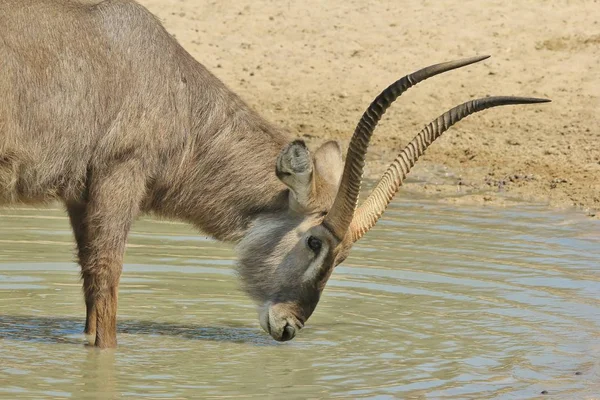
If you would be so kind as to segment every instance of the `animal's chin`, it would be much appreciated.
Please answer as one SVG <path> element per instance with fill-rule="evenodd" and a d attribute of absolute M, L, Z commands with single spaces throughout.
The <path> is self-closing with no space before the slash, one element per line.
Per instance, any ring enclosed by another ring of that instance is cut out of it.
<path fill-rule="evenodd" d="M 259 308 L 259 321 L 262 328 L 274 339 L 278 341 L 288 341 L 294 338 L 298 332 L 302 329 L 303 323 L 297 318 L 289 312 L 283 312 L 287 307 L 278 304 L 274 304 L 268 302 Z"/>

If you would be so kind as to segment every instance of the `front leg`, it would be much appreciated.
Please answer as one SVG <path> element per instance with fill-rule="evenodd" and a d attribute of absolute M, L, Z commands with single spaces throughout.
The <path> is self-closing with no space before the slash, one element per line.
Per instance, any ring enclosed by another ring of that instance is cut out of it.
<path fill-rule="evenodd" d="M 116 320 L 118 296 L 118 286 L 121 273 L 127 236 L 132 223 L 139 211 L 139 206 L 145 193 L 146 183 L 144 172 L 138 163 L 133 160 L 108 167 L 108 171 L 93 171 L 89 191 L 89 199 L 86 209 L 85 222 L 87 246 L 82 266 L 82 275 L 88 318 L 95 316 L 95 346 L 101 348 L 116 348 Z M 94 321 L 86 321 L 86 329 L 93 329 Z"/>
<path fill-rule="evenodd" d="M 87 202 L 68 202 L 66 206 L 76 242 L 78 251 L 78 256 L 79 264 L 83 270 L 88 261 L 88 245 L 86 220 L 87 210 Z M 87 335 L 92 336 L 95 342 L 96 330 L 96 317 L 93 299 L 88 299 L 86 296 L 85 300 L 86 306 L 86 320 L 84 332 Z"/>

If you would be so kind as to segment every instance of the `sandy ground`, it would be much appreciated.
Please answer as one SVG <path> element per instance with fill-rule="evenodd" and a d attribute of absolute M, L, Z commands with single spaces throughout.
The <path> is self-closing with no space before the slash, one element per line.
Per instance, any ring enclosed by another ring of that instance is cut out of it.
<path fill-rule="evenodd" d="M 426 124 L 444 111 L 467 100 L 488 95 L 520 95 L 552 98 L 551 104 L 497 108 L 479 113 L 456 125 L 437 141 L 414 169 L 404 189 L 437 195 L 444 201 L 503 205 L 524 199 L 557 207 L 574 207 L 598 218 L 600 203 L 600 0 L 511 1 L 429 0 L 379 1 L 337 0 L 321 1 L 142 0 L 163 22 L 188 51 L 268 119 L 314 144 L 333 137 L 346 145 L 364 109 L 381 90 L 401 76 L 430 64 L 473 55 L 491 54 L 491 60 L 430 79 L 402 96 L 387 114 L 375 134 L 366 174 L 376 178 L 407 142 Z"/>

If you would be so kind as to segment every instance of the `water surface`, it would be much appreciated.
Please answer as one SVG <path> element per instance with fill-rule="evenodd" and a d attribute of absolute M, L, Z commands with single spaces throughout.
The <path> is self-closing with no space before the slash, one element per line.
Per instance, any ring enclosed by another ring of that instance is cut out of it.
<path fill-rule="evenodd" d="M 315 398 L 335 396 L 344 398 L 507 399 L 535 398 L 546 390 L 551 398 L 590 398 L 600 391 L 600 223 L 579 216 L 526 207 L 507 209 L 449 206 L 407 196 L 393 204 L 378 226 L 357 244 L 344 264 L 337 268 L 317 309 L 304 330 L 292 342 L 277 343 L 259 329 L 254 306 L 239 289 L 233 270 L 234 255 L 230 246 L 207 239 L 184 224 L 144 219 L 137 222 L 131 235 L 120 289 L 118 350 L 100 351 L 83 345 L 84 307 L 69 222 L 60 208 L 0 210 L 0 398 L 159 398 L 226 397 Z"/>

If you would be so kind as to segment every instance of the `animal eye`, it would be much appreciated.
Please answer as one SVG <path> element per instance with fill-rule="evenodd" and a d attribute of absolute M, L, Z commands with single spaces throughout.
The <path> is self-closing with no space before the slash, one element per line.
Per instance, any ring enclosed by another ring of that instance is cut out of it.
<path fill-rule="evenodd" d="M 319 239 L 313 236 L 309 236 L 307 240 L 307 244 L 310 249 L 316 254 L 321 250 L 322 245 L 322 241 Z"/>

